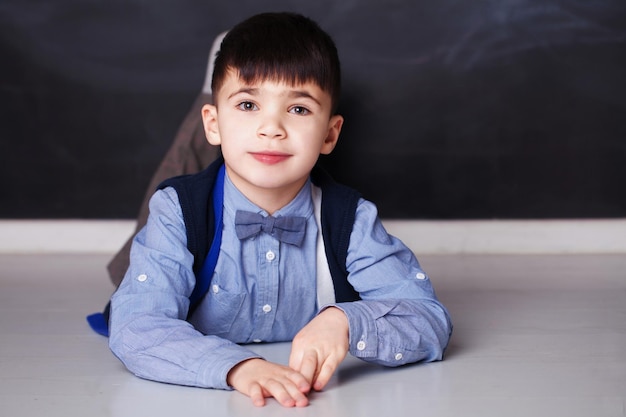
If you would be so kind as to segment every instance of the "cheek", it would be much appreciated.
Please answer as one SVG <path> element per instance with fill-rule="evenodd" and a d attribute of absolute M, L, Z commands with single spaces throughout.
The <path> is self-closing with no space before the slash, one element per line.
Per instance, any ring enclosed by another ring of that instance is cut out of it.
<path fill-rule="evenodd" d="M 250 135 L 250 129 L 243 123 L 238 123 L 229 121 L 229 122 L 220 125 L 220 134 L 223 143 L 226 142 L 240 142 Z"/>
<path fill-rule="evenodd" d="M 314 142 L 319 143 L 323 142 L 327 135 L 327 131 L 322 127 L 323 125 L 318 121 L 312 120 L 307 123 L 302 123 L 295 126 L 294 125 L 293 134 L 298 135 L 301 139 L 303 141 L 310 144 Z"/>

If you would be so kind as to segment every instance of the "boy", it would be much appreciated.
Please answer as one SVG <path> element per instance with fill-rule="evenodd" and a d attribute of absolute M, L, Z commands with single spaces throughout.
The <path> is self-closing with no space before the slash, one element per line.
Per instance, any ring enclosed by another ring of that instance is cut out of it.
<path fill-rule="evenodd" d="M 356 192 L 337 184 L 315 166 L 319 155 L 331 153 L 337 142 L 344 119 L 336 113 L 340 87 L 339 62 L 333 40 L 312 21 L 294 13 L 268 13 L 251 17 L 233 28 L 224 39 L 216 59 L 212 83 L 215 104 L 201 108 L 207 141 L 221 148 L 223 157 L 201 173 L 166 181 L 151 199 L 149 220 L 133 241 L 130 266 L 122 283 L 111 300 L 110 347 L 130 371 L 143 378 L 177 384 L 237 390 L 249 396 L 255 405 L 264 405 L 266 397 L 273 397 L 284 406 L 306 406 L 310 390 L 322 390 L 348 352 L 365 360 L 389 366 L 441 359 L 452 329 L 446 310 L 437 300 L 431 285 L 411 251 L 384 231 L 373 204 L 360 198 Z M 293 340 L 288 367 L 266 361 L 241 344 Z M 197 303 L 191 302 L 204 259 L 217 246 L 220 254 L 211 269 L 209 292 Z M 220 244 L 210 243 L 214 236 L 221 237 Z"/>

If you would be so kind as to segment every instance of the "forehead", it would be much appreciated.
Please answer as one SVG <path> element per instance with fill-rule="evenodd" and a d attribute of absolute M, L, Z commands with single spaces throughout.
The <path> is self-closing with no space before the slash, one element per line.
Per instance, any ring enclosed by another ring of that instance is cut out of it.
<path fill-rule="evenodd" d="M 311 96 L 322 104 L 326 102 L 330 103 L 331 99 L 330 94 L 323 90 L 318 84 L 313 81 L 297 82 L 291 82 L 281 79 L 265 78 L 249 81 L 244 80 L 236 71 L 232 70 L 227 72 L 222 84 L 216 94 L 216 99 L 222 99 L 227 98 L 238 92 L 271 93 L 279 95 L 288 95 L 292 92 L 305 92 Z"/>

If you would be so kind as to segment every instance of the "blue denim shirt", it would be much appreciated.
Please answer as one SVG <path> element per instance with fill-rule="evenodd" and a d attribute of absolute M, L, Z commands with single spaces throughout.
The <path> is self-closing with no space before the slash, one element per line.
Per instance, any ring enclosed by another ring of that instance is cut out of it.
<path fill-rule="evenodd" d="M 234 220 L 236 209 L 268 214 L 247 200 L 226 177 L 224 192 L 224 223 L 221 249 L 209 292 L 190 319 L 186 321 L 190 295 L 195 284 L 192 255 L 187 251 L 185 225 L 175 189 L 168 188 L 156 192 L 150 202 L 150 214 L 147 224 L 133 240 L 130 266 L 121 285 L 112 298 L 109 341 L 111 349 L 130 371 L 140 377 L 175 384 L 227 389 L 226 377 L 231 368 L 241 361 L 258 356 L 244 345 L 250 343 L 288 341 L 321 310 L 316 301 L 316 252 L 317 230 L 309 181 L 292 202 L 273 215 L 293 215 L 307 217 L 305 241 L 301 247 L 282 243 L 266 233 L 241 241 L 235 235 Z M 411 251 L 397 239 L 387 234 L 377 216 L 377 209 L 371 202 L 360 200 L 347 257 L 348 280 L 361 295 L 362 301 L 332 304 L 346 312 L 349 322 L 350 354 L 365 360 L 388 366 L 441 359 L 451 333 L 451 323 L 446 309 L 438 302 L 428 277 Z"/>

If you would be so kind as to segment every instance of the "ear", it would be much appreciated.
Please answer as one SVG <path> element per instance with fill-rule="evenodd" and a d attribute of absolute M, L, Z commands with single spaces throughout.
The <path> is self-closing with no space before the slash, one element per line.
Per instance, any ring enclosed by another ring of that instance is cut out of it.
<path fill-rule="evenodd" d="M 325 139 L 320 152 L 322 154 L 330 154 L 334 149 L 338 141 L 342 126 L 343 126 L 344 118 L 340 115 L 335 115 L 330 118 L 329 125 L 328 133 L 326 139 Z"/>
<path fill-rule="evenodd" d="M 217 116 L 217 108 L 213 105 L 207 104 L 202 107 L 201 113 L 204 129 L 207 140 L 211 145 L 221 145 L 221 138 L 219 134 L 219 130 Z"/>

